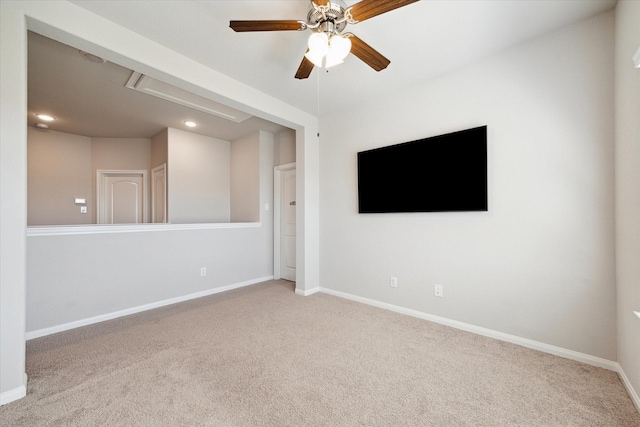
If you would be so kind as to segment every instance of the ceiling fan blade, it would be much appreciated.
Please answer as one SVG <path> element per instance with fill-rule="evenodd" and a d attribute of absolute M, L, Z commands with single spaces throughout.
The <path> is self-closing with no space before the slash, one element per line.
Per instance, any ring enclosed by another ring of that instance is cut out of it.
<path fill-rule="evenodd" d="M 296 73 L 295 78 L 298 79 L 305 79 L 309 77 L 314 67 L 314 64 L 304 56 L 302 61 Z"/>
<path fill-rule="evenodd" d="M 363 0 L 346 10 L 349 11 L 353 20 L 349 23 L 355 23 L 360 22 L 390 11 L 413 3 L 420 0 Z"/>
<path fill-rule="evenodd" d="M 390 60 L 389 60 L 370 46 L 356 36 L 351 33 L 348 33 L 344 35 L 350 38 L 352 45 L 350 54 L 351 53 L 357 57 L 378 72 L 386 68 L 390 64 Z"/>
<path fill-rule="evenodd" d="M 268 31 L 287 31 L 304 30 L 306 27 L 303 22 L 294 20 L 235 20 L 230 22 L 230 28 L 237 32 Z"/>

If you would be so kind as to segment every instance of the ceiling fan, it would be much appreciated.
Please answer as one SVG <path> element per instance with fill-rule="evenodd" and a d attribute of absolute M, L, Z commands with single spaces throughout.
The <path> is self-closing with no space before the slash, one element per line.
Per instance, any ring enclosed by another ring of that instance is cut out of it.
<path fill-rule="evenodd" d="M 305 54 L 295 76 L 298 79 L 307 79 L 315 66 L 328 68 L 341 63 L 350 52 L 375 70 L 380 71 L 384 69 L 389 65 L 390 61 L 385 57 L 352 33 L 344 31 L 348 24 L 355 24 L 398 8 L 414 3 L 419 0 L 363 0 L 347 8 L 343 0 L 310 0 L 309 10 L 306 21 L 288 20 L 236 20 L 230 21 L 230 27 L 237 32 L 272 31 L 303 31 L 308 29 L 313 32 L 309 39 L 309 48 Z"/>

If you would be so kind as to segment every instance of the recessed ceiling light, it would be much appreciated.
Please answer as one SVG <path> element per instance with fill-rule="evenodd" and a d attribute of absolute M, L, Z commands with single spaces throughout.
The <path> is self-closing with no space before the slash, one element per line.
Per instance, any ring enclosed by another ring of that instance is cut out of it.
<path fill-rule="evenodd" d="M 106 60 L 100 57 L 84 51 L 80 50 L 79 51 L 80 55 L 85 59 L 91 62 L 97 63 L 101 64 L 106 62 Z"/>
<path fill-rule="evenodd" d="M 196 122 L 187 120 L 188 121 L 184 121 L 184 124 L 189 127 L 196 127 L 197 125 L 197 123 Z"/>
<path fill-rule="evenodd" d="M 55 118 L 49 115 L 43 114 L 38 114 L 34 114 L 40 119 L 46 121 L 54 121 L 55 119 Z"/>

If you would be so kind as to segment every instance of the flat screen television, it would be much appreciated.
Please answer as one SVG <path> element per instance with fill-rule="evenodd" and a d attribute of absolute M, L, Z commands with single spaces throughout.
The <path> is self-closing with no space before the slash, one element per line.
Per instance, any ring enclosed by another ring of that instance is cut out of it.
<path fill-rule="evenodd" d="M 359 213 L 441 212 L 466 211 L 488 211 L 487 188 L 487 126 L 475 128 L 361 152 L 357 153 L 358 169 L 358 197 Z"/>

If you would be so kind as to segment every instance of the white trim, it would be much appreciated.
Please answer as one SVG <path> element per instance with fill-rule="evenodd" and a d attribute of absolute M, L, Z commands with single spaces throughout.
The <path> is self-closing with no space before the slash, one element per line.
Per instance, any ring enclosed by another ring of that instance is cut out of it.
<path fill-rule="evenodd" d="M 164 220 L 160 223 L 167 223 L 168 219 L 167 214 L 167 165 L 168 164 L 164 163 L 156 167 L 151 170 L 151 186 L 150 190 L 151 202 L 150 210 L 151 214 L 151 223 L 158 223 L 156 220 L 157 213 L 155 207 L 155 200 L 157 196 L 156 192 L 155 181 L 155 176 L 157 172 L 162 171 L 163 175 L 164 182 L 163 209 L 163 216 Z"/>
<path fill-rule="evenodd" d="M 303 296 L 309 296 L 322 291 L 323 290 L 319 287 L 307 290 L 300 289 L 296 287 L 295 292 L 295 294 Z"/>
<path fill-rule="evenodd" d="M 20 386 L 11 390 L 6 391 L 0 394 L 0 406 L 7 404 L 20 399 L 26 396 L 26 390 L 27 392 L 26 383 L 25 379 L 25 385 Z M 25 376 L 26 379 L 26 373 Z"/>
<path fill-rule="evenodd" d="M 282 215 L 281 208 L 281 187 L 282 173 L 296 168 L 296 162 L 285 164 L 274 167 L 274 207 L 274 252 L 273 256 L 274 262 L 274 279 L 281 279 L 281 216 Z"/>
<path fill-rule="evenodd" d="M 616 363 L 617 367 L 617 372 L 630 397 L 639 413 L 640 411 L 640 398 L 625 373 L 622 367 L 619 363 Z"/>
<path fill-rule="evenodd" d="M 259 278 L 253 279 L 238 283 L 211 289 L 187 295 L 164 300 L 106 314 L 96 316 L 71 322 L 26 333 L 26 340 L 29 340 L 76 328 L 93 324 L 161 307 L 203 297 L 259 283 L 273 279 L 272 275 Z"/>
<path fill-rule="evenodd" d="M 261 222 L 254 223 L 211 223 L 189 224 L 151 224 L 113 225 L 106 224 L 98 225 L 58 226 L 47 226 L 43 227 L 37 226 L 32 226 L 27 228 L 27 237 L 50 236 L 92 234 L 104 234 L 134 232 L 165 231 L 198 230 L 240 228 L 258 228 L 262 226 Z"/>
<path fill-rule="evenodd" d="M 618 372 L 620 367 L 617 362 L 540 342 L 493 330 L 481 327 L 410 309 L 350 294 L 321 287 L 320 292 L 346 299 L 385 309 L 399 313 L 426 320 L 476 334 L 518 345 L 587 364 Z"/>

